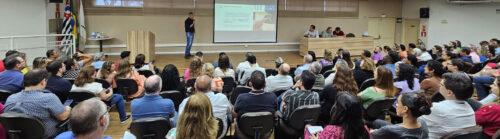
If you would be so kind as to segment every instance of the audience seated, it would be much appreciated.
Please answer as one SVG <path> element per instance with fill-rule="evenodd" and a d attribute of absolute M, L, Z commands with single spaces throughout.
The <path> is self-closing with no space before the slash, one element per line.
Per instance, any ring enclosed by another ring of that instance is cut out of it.
<path fill-rule="evenodd" d="M 86 91 L 94 94 L 100 98 L 100 99 L 105 101 L 107 100 L 111 101 L 112 104 L 116 104 L 117 109 L 119 113 L 121 123 L 125 123 L 130 117 L 130 115 L 127 115 L 125 111 L 125 105 L 124 100 L 122 95 L 118 94 L 114 94 L 112 89 L 107 89 L 103 88 L 101 83 L 95 82 L 95 68 L 92 66 L 85 66 L 85 67 L 81 69 L 71 89 L 71 92 L 77 92 Z"/>
<path fill-rule="evenodd" d="M 431 53 L 432 51 L 431 55 L 434 60 L 436 60 L 441 59 L 443 52 L 442 47 L 438 45 L 436 45 L 432 48 Z"/>
<path fill-rule="evenodd" d="M 7 100 L 4 109 L 4 113 L 22 113 L 34 116 L 38 118 L 43 124 L 45 128 L 45 134 L 44 138 L 52 138 L 58 134 L 58 130 L 56 127 L 60 121 L 63 121 L 67 119 L 70 113 L 71 108 L 68 106 L 64 106 L 56 95 L 51 93 L 47 93 L 44 89 L 47 83 L 48 73 L 44 70 L 40 70 L 31 70 L 24 76 L 24 80 L 20 80 L 24 83 L 25 89 L 21 92 L 10 95 Z M 10 63 L 8 59 L 6 63 Z M 2 72 L 3 75 L 5 72 Z"/>
<path fill-rule="evenodd" d="M 262 72 L 254 71 L 251 76 L 249 84 L 252 88 L 252 92 L 241 94 L 238 96 L 234 105 L 233 113 L 233 117 L 236 117 L 237 121 L 243 114 L 250 112 L 270 112 L 276 115 L 277 113 L 278 104 L 276 100 L 276 95 L 270 92 L 264 91 L 264 87 L 267 86 L 265 80 L 265 76 Z"/>
<path fill-rule="evenodd" d="M 472 57 L 471 58 L 474 64 L 478 63 L 482 63 L 480 62 L 484 61 L 480 59 L 480 57 L 477 52 L 478 51 L 477 46 L 471 44 L 467 47 L 470 49 L 470 54 L 468 55 Z"/>
<path fill-rule="evenodd" d="M 329 122 L 331 115 L 330 115 L 332 107 L 334 104 L 338 93 L 352 93 L 352 95 L 356 96 L 358 92 L 358 88 L 357 84 L 354 79 L 353 75 L 350 69 L 346 66 L 338 66 L 337 69 L 335 79 L 333 80 L 333 84 L 326 85 L 326 86 L 322 91 L 320 94 L 320 102 L 324 102 L 321 106 L 321 110 L 318 122 L 321 126 L 322 125 L 329 123 Z"/>
<path fill-rule="evenodd" d="M 348 65 L 346 61 L 342 59 L 339 59 L 338 61 L 337 59 L 334 67 L 332 70 L 335 72 L 339 66 L 344 66 L 348 67 Z M 325 81 L 325 85 L 330 85 L 332 84 L 335 77 L 335 74 L 333 73 L 331 74 L 327 77 L 326 78 L 324 81 Z"/>
<path fill-rule="evenodd" d="M 412 54 L 418 57 L 422 54 L 422 51 L 416 47 L 418 46 L 413 43 L 411 43 L 408 45 L 410 48 L 410 54 Z"/>
<path fill-rule="evenodd" d="M 72 131 L 67 131 L 62 133 L 55 137 L 55 139 L 74 139 L 78 138 L 78 139 L 82 138 L 91 139 L 112 139 L 109 136 L 103 137 L 104 132 L 108 127 L 110 123 L 110 115 L 105 104 L 97 98 L 93 98 L 81 102 L 73 108 L 69 117 L 71 124 Z"/>
<path fill-rule="evenodd" d="M 114 72 L 115 67 L 114 62 L 110 61 L 106 61 L 98 71 L 96 77 L 97 78 L 106 80 L 109 84 L 113 84 L 114 78 L 116 74 L 116 72 Z"/>
<path fill-rule="evenodd" d="M 179 119 L 177 124 L 177 128 L 174 128 L 169 131 L 166 137 L 168 139 L 178 139 L 191 138 L 208 139 L 212 139 L 216 138 L 218 129 L 218 122 L 212 111 L 214 106 L 212 105 L 210 100 L 207 96 L 202 93 L 197 93 L 189 97 L 191 98 L 184 101 L 185 107 L 185 112 L 180 113 Z M 209 77 L 203 76 L 207 79 Z"/>
<path fill-rule="evenodd" d="M 121 79 L 134 79 L 137 83 L 138 87 L 138 91 L 132 94 L 127 94 L 130 95 L 125 97 L 134 98 L 141 96 L 143 94 L 144 90 L 143 84 L 145 79 L 145 77 L 144 76 L 139 74 L 137 71 L 133 71 L 130 66 L 129 62 L 126 60 L 120 60 L 119 64 L 118 69 L 119 70 L 115 71 L 116 73 L 113 84 L 113 88 L 115 88 L 117 87 L 116 82 L 116 80 Z"/>
<path fill-rule="evenodd" d="M 406 93 L 413 92 L 419 90 L 420 90 L 420 86 L 419 81 L 418 79 L 413 76 L 415 76 L 415 72 L 413 68 L 410 65 L 401 63 L 397 65 L 396 70 L 397 78 L 395 79 L 394 86 L 398 89 L 399 95 Z M 395 102 L 393 106 L 395 109 L 397 101 Z"/>
<path fill-rule="evenodd" d="M 418 49 L 420 49 L 422 53 L 421 54 L 418 58 L 420 61 L 428 61 L 433 59 L 431 55 L 424 46 L 422 46 Z M 415 64 L 414 66 L 416 66 Z"/>
<path fill-rule="evenodd" d="M 447 69 L 449 72 L 458 73 L 466 74 L 465 72 L 466 66 L 467 68 L 466 62 L 463 61 L 457 58 L 456 59 L 452 59 L 450 63 L 447 63 Z"/>
<path fill-rule="evenodd" d="M 461 57 L 459 58 L 465 62 L 471 63 L 471 64 L 473 63 L 472 58 L 470 55 L 471 50 L 469 49 L 471 48 L 465 47 L 461 48 L 462 49 L 458 52 L 461 52 L 459 53 Z"/>
<path fill-rule="evenodd" d="M 364 124 L 362 116 L 363 111 L 361 102 L 352 94 L 355 92 L 343 92 L 345 93 L 340 93 L 336 99 L 335 104 L 333 109 L 334 111 L 332 115 L 329 123 L 321 132 L 315 133 L 311 135 L 306 127 L 304 133 L 304 139 L 311 139 L 324 138 L 335 139 L 370 139 L 370 133 L 368 127 Z M 311 125 L 306 125 L 307 127 Z"/>
<path fill-rule="evenodd" d="M 417 120 L 417 118 L 423 115 L 427 115 L 431 113 L 430 105 L 426 99 L 424 94 L 419 93 L 415 92 L 408 93 L 398 96 L 397 103 L 396 114 L 403 119 L 401 124 L 393 125 L 383 120 L 378 119 L 374 121 L 373 125 L 377 130 L 371 132 L 373 139 L 398 138 L 410 138 L 425 139 L 429 138 L 429 131 L 427 126 L 425 122 L 421 120 Z"/>
<path fill-rule="evenodd" d="M 220 61 L 223 56 L 227 57 L 227 62 L 226 64 L 230 65 L 228 66 L 230 69 L 234 69 L 232 64 L 229 60 L 229 56 L 224 52 L 220 52 L 219 54 L 219 58 L 217 62 L 216 60 L 213 64 L 214 67 L 219 67 L 219 65 Z"/>
<path fill-rule="evenodd" d="M 360 93 L 358 95 L 362 101 L 363 103 L 363 107 L 366 109 L 371 103 L 380 98 L 385 98 L 383 97 L 391 98 L 395 96 L 398 91 L 394 85 L 393 80 L 392 72 L 387 67 L 383 66 L 380 66 L 375 69 L 374 73 L 375 81 L 376 82 L 374 86 L 370 87 L 367 88 Z"/>
<path fill-rule="evenodd" d="M 491 93 L 485 97 L 481 99 L 480 99 L 479 103 L 481 103 L 483 105 L 487 105 L 491 103 L 496 100 L 499 95 L 500 97 L 499 93 L 500 93 L 499 87 L 500 87 L 499 85 L 500 81 L 500 77 L 497 76 L 494 82 L 490 85 L 491 91 L 490 91 Z"/>
<path fill-rule="evenodd" d="M 161 91 L 165 91 L 176 90 L 182 93 L 185 93 L 186 91 L 185 87 L 185 83 L 180 81 L 179 74 L 177 67 L 171 64 L 167 65 L 166 65 L 161 73 L 162 82 L 162 86 Z"/>
<path fill-rule="evenodd" d="M 248 56 L 253 56 L 253 53 L 251 52 L 247 52 L 246 55 L 246 61 L 239 63 L 237 67 L 235 72 L 238 77 L 240 78 L 242 77 L 241 73 L 247 69 L 251 67 L 248 59 L 250 57 Z M 256 66 L 258 66 L 257 62 L 256 64 L 255 62 Z"/>
<path fill-rule="evenodd" d="M 130 53 L 132 52 L 128 51 L 122 51 L 120 55 L 120 59 L 115 62 L 115 69 L 113 70 L 117 71 L 119 66 L 120 61 L 123 60 L 129 61 L 130 59 Z"/>
<path fill-rule="evenodd" d="M 36 57 L 33 61 L 32 70 L 37 69 L 45 69 L 46 65 L 48 62 L 47 63 L 47 58 L 45 57 Z M 0 63 L 2 65 L 3 67 L 3 63 Z"/>
<path fill-rule="evenodd" d="M 442 55 L 441 57 L 443 61 L 442 64 L 444 68 L 446 68 L 448 63 L 451 63 L 451 60 L 457 58 L 457 55 L 453 53 L 450 51 L 443 51 Z"/>
<path fill-rule="evenodd" d="M 407 54 L 406 46 L 403 44 L 401 44 L 399 45 L 400 49 L 401 49 L 399 53 L 400 53 L 401 58 L 405 58 L 406 57 L 408 53 Z"/>
<path fill-rule="evenodd" d="M 406 64 L 410 65 L 413 68 L 416 73 L 418 69 L 418 60 L 416 56 L 412 54 L 408 54 L 406 58 L 405 56 L 404 59 L 402 61 Z"/>
<path fill-rule="evenodd" d="M 284 119 L 287 123 L 293 111 L 297 108 L 304 105 L 309 105 L 318 104 L 320 103 L 319 98 L 319 96 L 317 92 L 311 91 L 316 81 L 316 78 L 314 74 L 309 71 L 305 70 L 300 76 L 301 77 L 299 81 L 291 88 L 293 89 L 286 92 L 282 95 L 283 104 L 280 110 L 280 118 Z"/>
<path fill-rule="evenodd" d="M 15 50 L 10 50 L 6 52 L 5 57 L 6 58 L 10 56 L 11 55 L 19 53 Z M 2 72 L 6 70 L 4 64 L 4 60 L 0 60 L 0 72 Z"/>
<path fill-rule="evenodd" d="M 7 57 L 3 60 L 4 64 L 6 70 L 0 73 L 0 89 L 6 90 L 12 92 L 12 93 L 16 93 L 20 91 L 24 88 L 23 83 L 23 76 L 24 76 L 21 70 L 25 68 L 25 62 L 19 55 L 15 54 L 14 54 Z"/>
<path fill-rule="evenodd" d="M 425 72 L 428 78 L 427 78 L 420 83 L 420 89 L 423 90 L 427 99 L 430 100 L 433 95 L 439 91 L 440 85 L 439 83 L 441 82 L 442 76 L 445 72 L 445 71 L 442 66 L 442 64 L 437 61 L 433 60 L 432 60 L 427 63 L 425 68 Z"/>
<path fill-rule="evenodd" d="M 263 89 L 267 92 L 272 92 L 280 90 L 285 90 L 290 89 L 293 85 L 293 80 L 291 76 L 289 74 L 290 70 L 290 66 L 286 63 L 284 63 L 280 65 L 278 69 L 278 75 L 272 76 L 265 78 L 265 84 L 266 82 L 265 89 Z"/>
<path fill-rule="evenodd" d="M 167 119 L 174 120 L 172 119 L 175 115 L 175 109 L 174 104 L 172 100 L 167 98 L 167 99 L 162 98 L 159 94 L 162 88 L 162 80 L 159 75 L 154 75 L 147 78 L 144 84 L 145 88 L 145 94 L 142 98 L 134 99 L 131 104 L 131 110 L 132 120 L 135 120 L 144 118 L 163 117 Z M 175 123 L 171 124 L 175 126 Z"/>
<path fill-rule="evenodd" d="M 373 54 L 372 60 L 373 60 L 375 64 L 377 64 L 379 60 L 383 60 L 383 55 L 382 57 L 381 50 L 382 48 L 380 46 L 376 46 L 373 51 L 374 51 L 374 56 Z"/>
<path fill-rule="evenodd" d="M 431 109 L 431 114 L 420 117 L 421 120 L 425 121 L 428 126 L 429 130 L 429 138 L 440 138 L 445 135 L 451 132 L 476 125 L 474 112 L 472 108 L 465 100 L 471 97 L 473 93 L 472 83 L 467 75 L 458 73 L 445 73 L 441 81 L 440 94 L 446 99 L 443 101 L 433 103 Z"/>
<path fill-rule="evenodd" d="M 152 72 L 153 74 L 157 74 L 155 72 L 154 65 L 152 63 L 146 64 L 145 61 L 146 58 L 144 54 L 138 54 L 135 59 L 135 64 L 134 62 L 133 70 L 138 71 L 144 70 L 148 70 Z"/>
<path fill-rule="evenodd" d="M 324 51 L 324 59 L 322 59 L 319 61 L 320 63 L 323 67 L 335 64 L 333 63 L 333 59 L 332 52 L 330 50 L 326 49 Z"/>
<path fill-rule="evenodd" d="M 349 68 L 353 69 L 355 68 L 354 64 L 355 65 L 353 61 L 351 59 L 350 52 L 346 50 L 343 50 L 341 53 L 341 59 L 345 60 L 347 63 L 349 67 Z"/>
<path fill-rule="evenodd" d="M 496 104 L 491 104 L 481 108 L 477 111 L 475 113 L 476 123 L 482 127 L 483 131 L 479 139 L 492 139 L 492 137 L 500 128 L 500 105 Z M 497 87 L 497 92 L 498 90 L 498 85 Z"/>
<path fill-rule="evenodd" d="M 396 65 L 395 65 L 400 59 L 399 54 L 397 52 L 393 51 L 389 51 L 387 56 L 384 57 L 383 61 L 385 62 L 384 66 L 390 69 L 393 75 L 393 77 L 396 77 L 396 71 L 395 73 L 396 67 Z"/>
<path fill-rule="evenodd" d="M 49 49 L 51 50 L 47 50 L 46 54 L 47 58 L 47 62 L 50 62 L 56 60 L 59 56 L 59 52 L 55 49 Z"/>
<path fill-rule="evenodd" d="M 310 64 L 313 62 L 313 59 L 311 55 L 310 54 L 306 54 L 305 56 L 304 54 L 303 65 L 298 67 L 297 68 L 294 73 L 294 75 L 298 75 L 302 73 L 302 71 L 309 69 Z"/>
<path fill-rule="evenodd" d="M 76 65 L 76 69 L 78 69 L 78 70 L 82 68 L 88 63 L 92 60 L 93 60 L 93 56 L 87 55 L 81 52 L 77 51 L 77 53 L 73 55 L 73 60 L 74 58 L 76 62 L 75 62 L 77 66 Z"/>
<path fill-rule="evenodd" d="M 264 68 L 259 67 L 256 61 L 256 57 L 252 55 L 247 57 L 247 61 L 249 62 L 250 66 L 250 67 L 244 70 L 244 74 L 241 75 L 240 78 L 239 82 L 242 84 L 246 84 L 250 78 L 252 73 L 255 71 L 259 71 L 266 75 L 265 73 L 266 73 Z"/>
<path fill-rule="evenodd" d="M 101 69 L 101 68 L 106 61 L 105 61 L 107 57 L 104 52 L 99 52 L 101 53 L 97 53 L 94 57 L 94 62 L 91 63 L 91 65 L 95 67 L 97 69 Z"/>
<path fill-rule="evenodd" d="M 214 69 L 213 64 L 209 63 L 204 63 L 202 66 L 201 76 L 202 75 L 206 75 L 211 78 L 212 78 L 211 89 L 212 91 L 217 92 L 222 92 L 222 88 L 224 84 L 222 79 L 219 77 L 215 78 L 213 77 Z"/>
<path fill-rule="evenodd" d="M 186 82 L 190 79 L 192 78 L 196 78 L 201 75 L 202 61 L 199 57 L 194 57 L 191 61 L 189 68 L 185 70 L 184 77 L 184 78 Z"/>
<path fill-rule="evenodd" d="M 352 73 L 354 77 L 354 81 L 355 80 L 358 87 L 358 89 L 365 80 L 375 77 L 373 75 L 375 67 L 375 65 L 373 61 L 370 57 L 371 57 L 371 53 L 367 50 L 364 50 L 362 54 L 361 55 L 360 69 L 356 69 L 352 70 Z"/>
<path fill-rule="evenodd" d="M 79 69 L 77 69 L 77 65 L 74 59 L 67 59 L 64 63 L 66 69 L 63 73 L 62 77 L 68 79 L 75 79 L 77 76 L 79 72 Z"/>
<path fill-rule="evenodd" d="M 219 56 L 218 62 L 216 65 L 214 62 L 214 67 L 216 67 L 214 71 L 214 72 L 213 76 L 217 78 L 218 77 L 224 78 L 225 77 L 232 77 L 234 81 L 235 79 L 235 73 L 233 69 L 232 70 L 232 65 L 229 61 L 229 57 L 228 56 L 224 54 L 224 55 Z"/>
<path fill-rule="evenodd" d="M 215 94 L 215 93 L 211 91 L 211 83 L 212 79 L 208 76 L 204 75 L 197 78 L 196 81 L 195 87 L 198 92 L 194 94 L 203 94 L 206 96 L 208 96 L 210 105 L 208 106 L 212 106 L 211 111 L 213 110 L 213 115 L 214 117 L 222 119 L 224 127 L 223 131 L 227 131 L 227 130 L 229 123 L 226 122 L 228 118 L 232 119 L 232 112 L 231 114 L 232 107 L 229 101 L 225 95 L 221 93 L 219 93 Z M 178 122 L 177 120 L 177 125 L 178 129 L 182 129 L 183 126 L 180 126 L 183 121 L 182 122 L 182 117 L 184 113 L 184 110 L 188 112 L 187 115 L 196 114 L 200 114 L 195 111 L 194 112 L 195 113 L 190 113 L 193 112 L 191 107 L 191 110 L 190 108 L 187 104 L 192 96 L 183 100 L 179 107 L 179 112 L 180 116 Z M 208 104 L 204 104 L 202 105 L 206 105 Z M 196 100 L 199 101 L 201 100 Z"/>
<path fill-rule="evenodd" d="M 67 80 L 63 78 L 62 79 L 62 74 L 66 71 L 66 67 L 65 66 L 61 60 L 56 60 L 49 62 L 46 67 L 47 71 L 50 73 L 50 77 L 48 79 L 45 89 L 57 95 L 62 103 L 64 103 L 65 102 L 72 87 L 72 84 Z"/>

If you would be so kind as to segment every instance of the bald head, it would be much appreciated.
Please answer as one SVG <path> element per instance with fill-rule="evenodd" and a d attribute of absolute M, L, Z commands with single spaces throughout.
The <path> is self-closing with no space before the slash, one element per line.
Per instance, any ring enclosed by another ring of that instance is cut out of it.
<path fill-rule="evenodd" d="M 157 75 L 155 75 L 148 77 L 145 81 L 144 86 L 146 94 L 155 94 L 160 92 L 162 87 L 162 81 L 161 77 Z"/>
<path fill-rule="evenodd" d="M 280 65 L 279 70 L 280 71 L 278 71 L 280 75 L 288 75 L 290 70 L 290 65 L 286 63 L 284 63 Z"/>
<path fill-rule="evenodd" d="M 309 64 L 313 62 L 313 58 L 312 55 L 308 54 L 307 53 L 304 57 L 304 64 Z"/>
<path fill-rule="evenodd" d="M 211 83 L 212 79 L 208 76 L 206 75 L 204 75 L 199 77 L 196 79 L 195 88 L 198 90 L 196 91 L 203 92 L 209 92 L 211 87 Z"/>
<path fill-rule="evenodd" d="M 71 125 L 73 132 L 76 137 L 80 136 L 84 136 L 98 131 L 103 133 L 105 129 L 109 122 L 105 123 L 108 119 L 101 118 L 103 115 L 104 117 L 107 110 L 107 106 L 98 98 L 96 97 L 94 98 L 88 99 L 84 101 L 79 103 L 77 106 L 72 109 L 70 117 Z M 105 117 L 108 118 L 110 117 Z"/>

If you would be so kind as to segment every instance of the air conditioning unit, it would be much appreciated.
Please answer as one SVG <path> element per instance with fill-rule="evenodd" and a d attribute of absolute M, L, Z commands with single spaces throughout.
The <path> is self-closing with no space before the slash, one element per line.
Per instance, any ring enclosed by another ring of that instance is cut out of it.
<path fill-rule="evenodd" d="M 496 1 L 498 2 L 500 0 L 448 0 L 448 3 L 452 3 L 463 4 L 467 4 L 482 3 L 490 3 Z"/>

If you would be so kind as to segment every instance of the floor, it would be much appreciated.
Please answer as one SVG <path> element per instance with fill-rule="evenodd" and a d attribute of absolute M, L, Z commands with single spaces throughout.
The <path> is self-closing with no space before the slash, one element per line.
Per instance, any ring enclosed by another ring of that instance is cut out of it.
<path fill-rule="evenodd" d="M 298 52 L 265 52 L 263 53 L 253 53 L 257 58 L 257 63 L 259 63 L 259 66 L 266 68 L 274 68 L 274 59 L 279 56 L 283 58 L 285 62 L 289 64 L 294 67 L 297 65 L 302 64 L 302 56 L 299 55 Z M 161 69 L 166 65 L 170 64 L 174 64 L 178 69 L 180 74 L 183 74 L 185 69 L 187 69 L 189 66 L 190 59 L 184 59 L 184 55 L 157 55 L 154 64 Z M 110 112 L 110 124 L 104 135 L 110 136 L 117 139 L 123 137 L 125 131 L 127 131 L 130 124 L 132 120 L 130 120 L 123 124 L 120 123 L 118 112 L 113 109 Z M 236 67 L 238 63 L 245 61 L 245 53 L 228 53 L 230 60 L 234 67 Z M 205 54 L 202 61 L 212 63 L 218 59 L 218 54 Z M 126 108 L 127 114 L 130 114 L 130 102 L 126 102 Z M 107 59 L 114 61 L 120 58 L 117 56 L 111 56 Z M 231 133 L 234 136 L 234 123 Z"/>

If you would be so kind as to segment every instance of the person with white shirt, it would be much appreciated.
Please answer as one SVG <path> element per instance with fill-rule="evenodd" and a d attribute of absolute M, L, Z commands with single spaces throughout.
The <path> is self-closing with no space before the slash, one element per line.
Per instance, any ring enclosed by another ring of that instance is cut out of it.
<path fill-rule="evenodd" d="M 308 29 L 304 34 L 304 37 L 309 38 L 319 38 L 319 33 L 316 29 L 315 31 L 315 25 L 310 25 L 309 31 Z"/>
<path fill-rule="evenodd" d="M 252 56 L 247 57 L 247 61 L 249 62 L 250 66 L 248 69 L 244 70 L 244 73 L 241 73 L 241 78 L 239 80 L 240 83 L 243 84 L 243 85 L 247 83 L 251 76 L 252 72 L 256 71 L 260 71 L 265 74 L 266 74 L 265 69 L 258 66 L 258 64 L 256 62 L 256 57 L 252 55 Z"/>
<path fill-rule="evenodd" d="M 251 67 L 249 62 L 248 60 L 249 56 L 253 56 L 253 53 L 251 52 L 247 52 L 246 55 L 246 61 L 239 63 L 236 69 L 235 74 L 238 75 L 239 79 L 240 78 L 243 76 L 239 74 L 242 74 L 240 73 Z M 259 65 L 257 64 L 256 64 L 257 66 Z"/>
<path fill-rule="evenodd" d="M 215 94 L 215 93 L 211 91 L 211 84 L 212 80 L 209 76 L 205 75 L 201 76 L 196 79 L 195 88 L 198 92 L 196 93 L 204 93 L 210 100 L 212 107 L 213 115 L 214 117 L 222 119 L 223 123 L 223 131 L 222 135 L 226 135 L 228 127 L 227 119 L 229 118 L 232 119 L 232 107 L 229 101 L 226 96 L 221 93 L 219 93 Z M 184 99 L 180 105 L 179 107 L 178 114 L 175 119 L 180 115 L 181 115 L 183 111 L 185 106 L 189 99 L 189 97 L 185 99 Z M 222 137 L 217 137 L 220 138 Z"/>
<path fill-rule="evenodd" d="M 428 61 L 433 59 L 431 55 L 430 56 L 429 52 L 427 52 L 425 47 L 420 47 L 421 53 L 421 55 L 419 57 L 420 61 Z"/>
<path fill-rule="evenodd" d="M 458 73 L 445 73 L 441 82 L 441 86 L 438 92 L 446 99 L 439 102 L 433 102 L 431 109 L 431 114 L 422 116 L 418 119 L 425 121 L 428 126 L 429 134 L 429 138 L 433 139 L 437 139 L 442 137 L 454 131 L 474 126 L 476 125 L 475 114 L 472 108 L 467 102 L 466 100 L 472 96 L 474 89 L 472 83 L 470 79 L 466 74 Z"/>
<path fill-rule="evenodd" d="M 273 92 L 282 89 L 290 89 L 293 85 L 293 80 L 291 76 L 289 76 L 290 67 L 289 64 L 285 63 L 284 63 L 280 65 L 278 69 L 278 75 L 266 77 L 266 86 L 264 89 L 265 92 Z"/>

